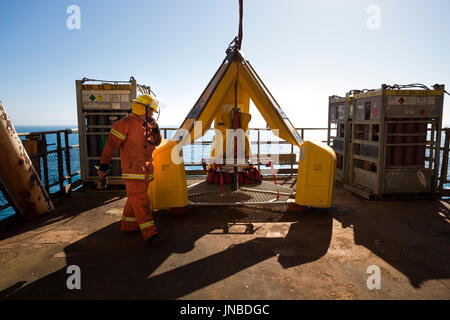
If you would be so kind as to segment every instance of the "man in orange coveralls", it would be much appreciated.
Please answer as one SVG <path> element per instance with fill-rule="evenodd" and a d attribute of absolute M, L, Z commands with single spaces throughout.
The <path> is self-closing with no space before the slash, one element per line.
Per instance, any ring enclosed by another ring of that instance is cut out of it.
<path fill-rule="evenodd" d="M 114 152 L 116 148 L 120 147 L 122 177 L 126 186 L 127 200 L 123 211 L 123 215 L 121 223 L 121 230 L 125 232 L 130 232 L 140 230 L 145 241 L 153 242 L 157 237 L 158 233 L 155 225 L 150 207 L 150 201 L 147 192 L 149 183 L 154 179 L 153 175 L 152 154 L 154 150 L 161 142 L 161 135 L 158 125 L 152 116 L 153 112 L 157 112 L 158 102 L 152 95 L 144 94 L 132 101 L 132 112 L 129 116 L 114 123 L 101 156 L 100 165 L 98 172 L 99 179 L 101 180 L 105 177 Z"/>

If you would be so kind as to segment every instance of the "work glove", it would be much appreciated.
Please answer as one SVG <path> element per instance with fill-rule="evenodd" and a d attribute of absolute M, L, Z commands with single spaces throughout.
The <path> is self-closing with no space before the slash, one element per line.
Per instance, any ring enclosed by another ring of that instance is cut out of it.
<path fill-rule="evenodd" d="M 110 172 L 109 165 L 105 164 L 101 164 L 100 166 L 95 166 L 95 167 L 97 170 L 98 179 L 97 186 L 98 189 L 102 189 L 106 188 L 108 183 L 107 181 L 107 177 Z"/>
<path fill-rule="evenodd" d="M 106 177 L 107 173 L 106 171 L 98 170 L 98 177 L 101 182 L 105 177 Z"/>

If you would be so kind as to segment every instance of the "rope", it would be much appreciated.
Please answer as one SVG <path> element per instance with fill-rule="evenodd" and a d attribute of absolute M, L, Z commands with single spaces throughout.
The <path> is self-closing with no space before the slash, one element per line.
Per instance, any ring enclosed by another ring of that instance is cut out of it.
<path fill-rule="evenodd" d="M 274 181 L 277 191 L 277 196 L 275 201 L 278 201 L 280 196 L 279 190 L 277 185 L 275 172 L 274 171 L 273 165 L 271 161 L 269 161 L 266 166 L 269 167 L 270 165 Z"/>

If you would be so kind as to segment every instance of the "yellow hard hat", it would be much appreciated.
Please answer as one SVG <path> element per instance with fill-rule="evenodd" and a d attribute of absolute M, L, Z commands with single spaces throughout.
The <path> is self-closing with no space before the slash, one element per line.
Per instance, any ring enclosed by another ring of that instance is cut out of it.
<path fill-rule="evenodd" d="M 157 99 L 151 95 L 149 94 L 142 94 L 144 95 L 140 95 L 137 99 L 133 99 L 132 102 L 133 102 L 132 107 L 132 112 L 138 115 L 145 115 L 146 113 L 146 107 L 150 108 L 151 109 L 155 112 L 159 112 L 157 111 L 159 103 Z"/>

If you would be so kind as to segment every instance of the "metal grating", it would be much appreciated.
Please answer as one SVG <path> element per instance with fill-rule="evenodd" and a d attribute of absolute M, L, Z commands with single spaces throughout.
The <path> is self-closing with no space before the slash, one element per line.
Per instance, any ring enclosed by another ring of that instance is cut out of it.
<path fill-rule="evenodd" d="M 215 192 L 208 192 L 189 195 L 189 200 L 195 203 L 228 204 L 258 203 L 264 202 L 275 201 L 276 197 L 276 193 L 262 192 L 253 191 L 245 190 L 240 190 L 236 192 L 224 192 L 224 193 L 213 191 Z M 280 194 L 278 202 L 286 202 L 290 198 L 289 195 L 284 194 Z"/>

